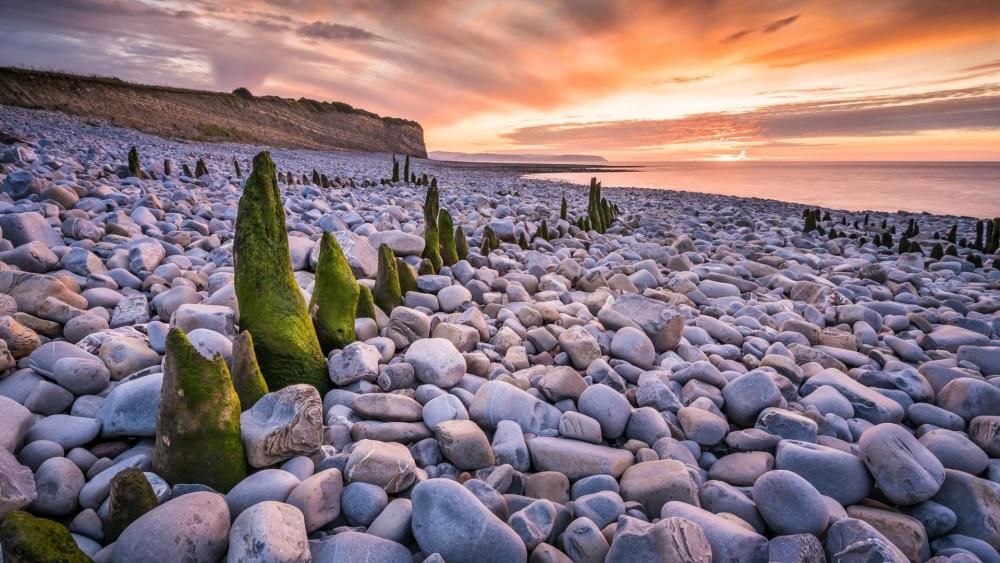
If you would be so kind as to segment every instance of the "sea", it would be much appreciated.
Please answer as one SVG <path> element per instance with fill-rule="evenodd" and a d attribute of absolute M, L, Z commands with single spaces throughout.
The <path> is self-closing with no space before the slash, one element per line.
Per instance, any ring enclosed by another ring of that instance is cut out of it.
<path fill-rule="evenodd" d="M 649 163 L 609 163 L 619 171 L 603 171 L 531 174 L 526 177 L 557 180 L 586 185 L 594 175 L 601 181 L 603 187 L 630 187 L 674 190 L 771 199 L 850 211 L 924 212 L 945 215 L 991 218 L 1000 216 L 1000 162 L 861 162 L 685 161 Z"/>

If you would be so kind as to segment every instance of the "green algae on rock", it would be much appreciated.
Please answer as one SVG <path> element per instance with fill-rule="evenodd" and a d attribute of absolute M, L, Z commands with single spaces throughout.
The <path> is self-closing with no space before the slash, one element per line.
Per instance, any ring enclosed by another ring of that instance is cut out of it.
<path fill-rule="evenodd" d="M 136 147 L 132 146 L 128 154 L 128 167 L 130 175 L 141 179 L 145 178 L 140 165 Z"/>
<path fill-rule="evenodd" d="M 195 483 L 207 485 L 220 492 L 226 492 L 247 476 L 245 451 L 240 432 L 240 402 L 232 383 L 226 363 L 220 355 L 211 360 L 204 357 L 190 342 L 184 332 L 178 329 L 171 329 L 167 336 L 161 397 L 157 417 L 156 435 L 153 456 L 153 470 L 170 483 Z"/>
<path fill-rule="evenodd" d="M 396 262 L 397 271 L 399 282 L 401 295 L 405 296 L 408 291 L 418 291 L 417 282 L 416 280 L 417 274 L 411 266 L 402 259 L 397 257 Z"/>
<path fill-rule="evenodd" d="M 329 385 L 325 360 L 302 294 L 295 280 L 292 268 L 285 222 L 285 213 L 276 181 L 274 165 L 268 152 L 262 152 L 254 158 L 252 171 L 248 177 L 239 204 L 234 240 L 235 288 L 240 311 L 240 327 L 253 333 L 258 362 L 269 389 L 273 391 L 292 384 L 305 383 L 313 385 L 322 393 Z"/>
<path fill-rule="evenodd" d="M 139 468 L 129 467 L 115 475 L 111 480 L 110 487 L 108 515 L 105 522 L 104 529 L 105 540 L 109 543 L 115 541 L 128 526 L 142 515 L 157 507 L 158 502 L 154 492 L 147 478 Z"/>
<path fill-rule="evenodd" d="M 314 288 L 309 308 L 322 349 L 326 353 L 334 349 L 342 348 L 356 340 L 354 323 L 359 292 L 358 285 L 342 250 L 334 237 L 328 232 L 324 232 L 321 237 L 319 256 L 315 271 L 316 275 Z"/>
<path fill-rule="evenodd" d="M 234 388 L 239 398 L 241 411 L 249 409 L 263 396 L 269 392 L 266 382 L 263 377 L 256 359 L 256 355 L 251 334 L 248 330 L 243 330 L 234 338 L 233 347 L 233 356 L 231 378 Z"/>
<path fill-rule="evenodd" d="M 79 548 L 66 527 L 48 519 L 35 517 L 25 511 L 16 511 L 8 514 L 0 521 L 0 543 L 4 563 L 89 563 L 93 561 Z"/>
<path fill-rule="evenodd" d="M 430 260 L 435 272 L 439 271 L 443 264 L 442 258 L 440 252 L 440 234 L 438 228 L 439 200 L 439 196 L 437 187 L 432 185 L 427 191 L 423 210 L 424 214 L 424 235 L 425 245 L 423 250 L 422 257 Z"/>
<path fill-rule="evenodd" d="M 243 178 L 241 168 L 238 161 L 234 158 L 233 161 L 236 176 L 239 180 Z"/>
<path fill-rule="evenodd" d="M 367 318 L 376 319 L 376 314 L 374 300 L 371 290 L 367 286 L 359 284 L 359 296 L 355 316 L 358 318 Z"/>
<path fill-rule="evenodd" d="M 459 260 L 463 260 L 467 258 L 469 251 L 469 247 L 465 233 L 463 228 L 460 225 L 455 228 L 455 242 L 456 250 Z"/>
<path fill-rule="evenodd" d="M 378 250 L 378 270 L 373 295 L 375 304 L 388 314 L 394 308 L 402 304 L 402 296 L 398 271 L 396 265 L 396 260 L 392 250 L 385 244 L 381 244 Z"/>
<path fill-rule="evenodd" d="M 440 255 L 444 265 L 452 266 L 460 260 L 456 245 L 453 222 L 450 212 L 446 209 L 439 211 L 438 220 L 438 232 L 440 240 Z"/>
<path fill-rule="evenodd" d="M 199 159 L 196 164 L 195 171 L 195 177 L 199 178 L 204 175 L 208 175 L 209 173 L 206 165 L 203 159 Z"/>

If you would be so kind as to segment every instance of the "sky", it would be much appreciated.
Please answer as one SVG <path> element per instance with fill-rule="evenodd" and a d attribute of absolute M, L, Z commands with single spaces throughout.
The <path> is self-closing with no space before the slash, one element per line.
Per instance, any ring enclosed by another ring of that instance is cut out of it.
<path fill-rule="evenodd" d="M 241 86 L 260 94 L 342 101 L 377 113 L 420 121 L 429 150 L 599 155 L 618 161 L 690 159 L 907 160 L 1000 160 L 1000 4 L 995 0 L 766 0 L 617 0 L 223 0 L 0 0 L 0 64 L 118 77 L 137 82 L 228 91 Z"/>

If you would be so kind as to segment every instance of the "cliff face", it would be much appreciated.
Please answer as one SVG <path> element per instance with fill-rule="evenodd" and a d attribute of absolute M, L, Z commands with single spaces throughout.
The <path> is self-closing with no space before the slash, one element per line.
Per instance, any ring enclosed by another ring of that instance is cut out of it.
<path fill-rule="evenodd" d="M 113 78 L 93 77 L 0 67 L 0 104 L 58 111 L 78 115 L 102 118 L 113 124 L 162 136 L 200 141 L 254 143 L 291 148 L 384 152 L 427 157 L 422 127 L 414 121 L 384 117 L 340 103 L 319 102 L 303 98 L 297 100 L 272 96 L 256 96 L 132 84 Z"/>

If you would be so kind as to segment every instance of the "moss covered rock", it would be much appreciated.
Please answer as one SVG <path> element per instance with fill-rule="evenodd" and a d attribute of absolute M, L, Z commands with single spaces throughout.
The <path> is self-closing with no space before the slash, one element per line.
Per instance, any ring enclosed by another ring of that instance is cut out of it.
<path fill-rule="evenodd" d="M 183 175 L 189 178 L 193 177 L 193 175 L 188 164 L 183 162 L 182 167 L 182 171 Z"/>
<path fill-rule="evenodd" d="M 241 411 L 249 409 L 262 397 L 269 392 L 268 388 L 257 362 L 252 336 L 249 331 L 244 330 L 234 338 L 233 349 L 233 358 L 231 376 L 233 386 L 239 398 Z"/>
<path fill-rule="evenodd" d="M 171 174 L 171 163 L 169 159 L 165 159 L 163 163 L 163 168 L 165 177 L 166 176 L 170 176 Z"/>
<path fill-rule="evenodd" d="M 374 301 L 377 306 L 387 313 L 391 312 L 393 308 L 402 304 L 402 296 L 400 282 L 395 257 L 392 251 L 386 244 L 381 244 L 378 250 L 378 270 L 373 295 Z"/>
<path fill-rule="evenodd" d="M 411 266 L 403 260 L 399 258 L 396 258 L 396 263 L 401 295 L 405 296 L 408 291 L 418 291 L 416 278 L 417 274 Z"/>
<path fill-rule="evenodd" d="M 315 284 L 309 309 L 313 318 L 314 324 L 322 349 L 326 353 L 334 349 L 342 348 L 356 340 L 354 323 L 359 292 L 358 285 L 344 254 L 336 240 L 329 232 L 323 232 L 320 244 L 320 250 L 316 270 Z"/>
<path fill-rule="evenodd" d="M 418 276 L 433 275 L 437 274 L 429 259 L 423 258 L 420 263 L 417 270 Z"/>
<path fill-rule="evenodd" d="M 276 180 L 274 165 L 268 153 L 263 151 L 254 158 L 252 171 L 247 179 L 239 205 L 234 242 L 235 286 L 240 312 L 240 327 L 253 333 L 257 359 L 269 389 L 273 391 L 292 384 L 303 383 L 314 385 L 322 393 L 328 386 L 326 363 L 304 299 L 294 277 L 290 258 L 284 211 Z"/>
<path fill-rule="evenodd" d="M 184 332 L 178 329 L 171 329 L 167 336 L 163 378 L 157 423 L 153 460 L 153 470 L 171 484 L 184 483 L 204 484 L 218 491 L 225 492 L 246 477 L 246 460 L 240 432 L 240 400 L 233 386 L 225 360 L 218 354 L 212 361 L 204 357 L 190 342 Z"/>
<path fill-rule="evenodd" d="M 444 265 L 451 266 L 460 260 L 459 255 L 457 250 L 453 222 L 450 212 L 446 209 L 439 211 L 438 220 L 438 228 L 440 243 L 440 254 Z"/>
<path fill-rule="evenodd" d="M 109 543 L 115 541 L 128 526 L 142 515 L 156 507 L 158 503 L 154 492 L 149 482 L 142 471 L 134 466 L 120 472 L 113 477 L 110 484 L 108 515 L 104 527 L 105 540 Z"/>
<path fill-rule="evenodd" d="M 202 159 L 199 159 L 196 164 L 195 171 L 195 177 L 200 177 L 209 173 L 207 167 L 205 163 Z"/>
<path fill-rule="evenodd" d="M 469 247 L 465 233 L 461 226 L 455 227 L 455 243 L 457 255 L 460 261 L 467 258 L 469 251 Z"/>
<path fill-rule="evenodd" d="M 136 147 L 133 145 L 128 154 L 128 167 L 130 175 L 141 179 L 145 177 L 141 169 Z"/>
<path fill-rule="evenodd" d="M 67 528 L 51 520 L 35 517 L 23 511 L 16 511 L 6 515 L 0 522 L 0 544 L 2 548 L 3 562 L 8 563 L 88 563 L 92 561 L 76 544 Z"/>
<path fill-rule="evenodd" d="M 375 319 L 376 317 L 374 299 L 371 291 L 367 286 L 359 285 L 359 296 L 356 311 L 356 318 L 368 318 Z"/>
<path fill-rule="evenodd" d="M 442 258 L 440 252 L 440 239 L 438 227 L 439 201 L 437 187 L 432 185 L 427 192 L 424 205 L 424 234 L 425 244 L 422 256 L 430 261 L 436 272 L 440 269 L 443 264 Z"/>

